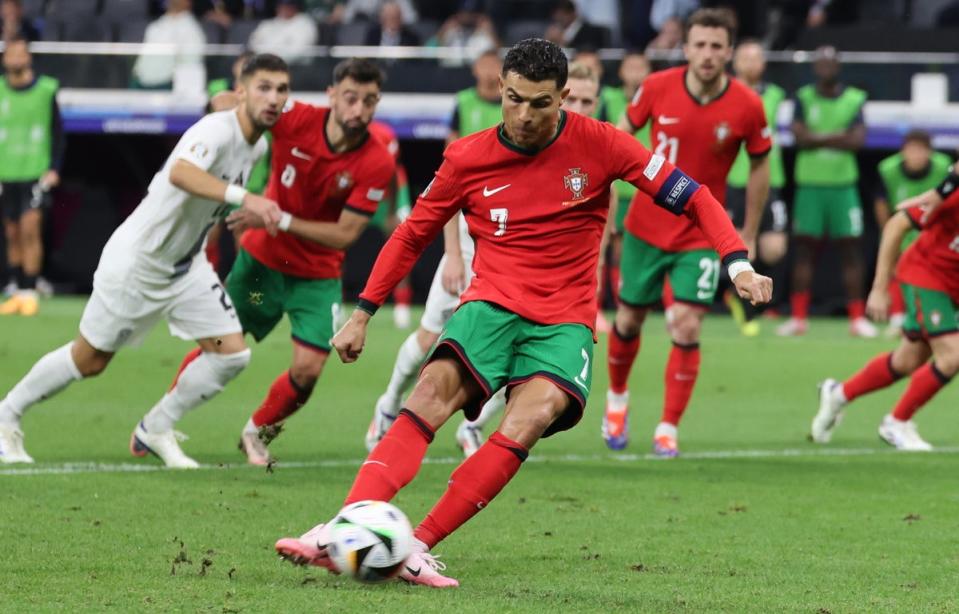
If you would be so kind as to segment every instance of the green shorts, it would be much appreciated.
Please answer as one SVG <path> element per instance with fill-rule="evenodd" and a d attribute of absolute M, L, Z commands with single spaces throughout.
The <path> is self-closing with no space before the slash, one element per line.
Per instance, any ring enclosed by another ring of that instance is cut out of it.
<path fill-rule="evenodd" d="M 829 187 L 797 186 L 794 199 L 793 235 L 817 238 L 831 237 L 835 239 L 860 237 L 863 232 L 863 217 L 862 208 L 857 187 L 853 186 Z"/>
<path fill-rule="evenodd" d="M 581 324 L 542 325 L 532 322 L 494 304 L 482 301 L 472 301 L 462 305 L 452 316 L 427 362 L 453 356 L 468 369 L 482 389 L 484 398 L 474 399 L 463 409 L 467 419 L 476 419 L 484 402 L 503 386 L 508 386 L 507 394 L 512 387 L 538 377 L 546 378 L 568 394 L 570 402 L 564 414 L 546 429 L 544 437 L 573 427 L 582 417 L 591 385 L 593 339 L 591 331 Z"/>
<path fill-rule="evenodd" d="M 915 286 L 905 283 L 900 283 L 907 311 L 903 329 L 904 336 L 912 340 L 924 339 L 946 334 L 954 333 L 958 331 L 956 305 L 947 293 Z"/>
<path fill-rule="evenodd" d="M 326 353 L 331 349 L 330 340 L 334 333 L 333 326 L 335 315 L 339 309 L 342 296 L 340 279 L 308 279 L 291 276 L 275 270 L 259 262 L 241 247 L 226 282 L 226 287 L 236 309 L 243 329 L 259 341 L 266 337 L 286 312 L 290 318 L 293 341 Z"/>
<path fill-rule="evenodd" d="M 648 243 L 626 231 L 624 237 L 621 265 L 621 285 L 619 297 L 622 302 L 632 307 L 649 307 L 661 299 L 664 279 L 668 275 L 674 298 L 678 301 L 708 306 L 713 303 L 717 289 L 721 267 L 717 253 L 709 248 L 677 252 L 667 252 Z"/>

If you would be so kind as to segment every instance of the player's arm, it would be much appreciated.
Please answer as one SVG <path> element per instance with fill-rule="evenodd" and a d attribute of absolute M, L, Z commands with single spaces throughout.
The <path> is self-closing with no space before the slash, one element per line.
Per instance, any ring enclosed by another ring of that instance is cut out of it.
<path fill-rule="evenodd" d="M 959 163 L 951 167 L 948 175 L 937 187 L 905 200 L 897 204 L 896 210 L 906 210 L 914 208 L 922 209 L 923 213 L 920 221 L 924 224 L 928 222 L 944 202 L 959 191 L 959 174 L 957 170 Z"/>
<path fill-rule="evenodd" d="M 350 208 L 344 208 L 336 222 L 324 222 L 302 219 L 286 212 L 282 212 L 279 224 L 280 229 L 300 238 L 308 240 L 333 249 L 344 250 L 350 247 L 360 236 L 370 221 L 371 214 Z"/>
<path fill-rule="evenodd" d="M 648 90 L 651 84 L 647 84 L 641 85 L 623 114 L 617 121 L 616 127 L 620 130 L 633 134 L 645 126 L 652 116 L 652 101 L 654 97 Z"/>
<path fill-rule="evenodd" d="M 170 181 L 172 185 L 196 197 L 217 202 L 222 202 L 240 207 L 233 215 L 241 214 L 248 220 L 247 227 L 263 227 L 271 234 L 275 236 L 281 215 L 278 205 L 273 201 L 251 193 L 241 186 L 227 183 L 210 174 L 192 161 L 184 158 L 179 158 L 174 161 L 170 171 Z"/>
<path fill-rule="evenodd" d="M 466 202 L 453 165 L 448 157 L 438 170 L 433 180 L 420 196 L 410 215 L 389 238 L 377 257 L 365 287 L 360 295 L 357 307 L 345 325 L 333 338 L 331 343 L 344 363 L 354 362 L 359 356 L 365 343 L 367 323 L 372 316 L 400 281 L 406 277 L 421 254 L 436 237 L 442 228 Z"/>
<path fill-rule="evenodd" d="M 755 257 L 756 244 L 762 217 L 769 194 L 770 181 L 769 158 L 766 153 L 759 156 L 750 156 L 750 167 L 745 193 L 746 204 L 745 217 L 743 226 L 742 237 L 747 246 L 751 257 Z"/>
<path fill-rule="evenodd" d="M 878 228 L 882 229 L 892 214 L 889 202 L 888 191 L 886 187 L 884 179 L 880 176 L 874 200 L 874 213 Z"/>
<path fill-rule="evenodd" d="M 862 148 L 865 142 L 866 136 L 866 128 L 864 123 L 860 122 L 854 124 L 842 132 L 830 134 L 821 135 L 821 146 L 836 149 L 851 151 L 856 151 Z"/>
<path fill-rule="evenodd" d="M 614 189 L 610 189 L 609 208 L 606 221 L 601 238 L 598 262 L 597 267 L 597 297 L 600 301 L 603 285 L 602 281 L 606 264 L 606 259 L 611 237 L 615 234 L 615 223 L 618 207 L 618 198 Z"/>
<path fill-rule="evenodd" d="M 613 135 L 605 152 L 614 177 L 628 181 L 650 196 L 655 204 L 677 215 L 688 215 L 704 234 L 711 245 L 719 254 L 740 296 L 754 304 L 766 303 L 771 299 L 772 279 L 756 274 L 748 260 L 748 251 L 721 204 L 714 198 L 706 186 L 702 186 L 683 171 L 669 163 L 662 155 L 653 155 L 635 139 L 620 131 L 611 131 Z"/>
<path fill-rule="evenodd" d="M 51 128 L 50 151 L 50 166 L 41 178 L 40 183 L 42 189 L 49 190 L 59 185 L 60 181 L 59 173 L 63 162 L 66 146 L 66 138 L 59 106 L 55 94 L 51 99 Z"/>
<path fill-rule="evenodd" d="M 465 263 L 462 256 L 462 246 L 460 241 L 459 222 L 462 213 L 457 213 L 443 226 L 444 248 L 445 259 L 444 269 L 441 273 L 441 279 L 444 290 L 451 295 L 457 296 L 466 289 L 466 276 Z"/>
<path fill-rule="evenodd" d="M 899 212 L 890 217 L 883 228 L 877 260 L 876 269 L 872 287 L 867 300 L 867 311 L 870 317 L 877 321 L 883 321 L 887 319 L 890 300 L 888 288 L 899 253 L 903 238 L 910 229 L 914 227 L 914 222 L 906 212 Z"/>

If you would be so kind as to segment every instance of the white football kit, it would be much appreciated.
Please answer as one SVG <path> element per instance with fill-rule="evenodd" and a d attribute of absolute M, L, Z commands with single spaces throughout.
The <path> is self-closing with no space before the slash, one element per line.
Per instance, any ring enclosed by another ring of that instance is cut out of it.
<path fill-rule="evenodd" d="M 459 304 L 461 293 L 454 295 L 446 291 L 442 284 L 442 274 L 447 258 L 445 252 L 437 267 L 426 302 L 421 320 L 421 327 L 431 333 L 440 334 Z M 461 254 L 464 262 L 466 279 L 463 290 L 468 287 L 473 275 L 472 262 L 475 251 L 475 244 L 468 231 L 468 227 L 462 214 L 458 214 L 458 223 Z"/>
<path fill-rule="evenodd" d="M 241 326 L 228 296 L 203 251 L 209 229 L 229 212 L 229 205 L 193 196 L 170 183 L 170 171 L 176 161 L 182 158 L 227 183 L 244 185 L 255 162 L 266 152 L 267 144 L 262 136 L 253 146 L 244 139 L 236 110 L 208 114 L 186 131 L 161 169 L 154 177 L 143 200 L 130 216 L 115 230 L 103 250 L 94 278 L 94 288 L 80 322 L 80 333 L 96 349 L 113 352 L 125 345 L 138 345 L 161 316 L 167 319 L 171 334 L 189 340 L 220 336 L 241 332 Z"/>

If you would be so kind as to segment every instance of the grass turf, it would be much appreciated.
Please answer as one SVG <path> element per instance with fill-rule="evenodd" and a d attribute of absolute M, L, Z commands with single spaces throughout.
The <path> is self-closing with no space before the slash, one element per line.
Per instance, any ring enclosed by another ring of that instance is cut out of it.
<path fill-rule="evenodd" d="M 832 444 L 824 448 L 805 443 L 805 435 L 816 404 L 815 383 L 826 376 L 845 377 L 892 342 L 848 339 L 843 321 L 815 321 L 806 339 L 776 339 L 768 322 L 760 339 L 742 339 L 727 318 L 709 318 L 704 335 L 702 375 L 682 427 L 682 459 L 654 462 L 645 458 L 661 404 L 663 364 L 669 347 L 660 318 L 647 322 L 642 351 L 632 378 L 632 443 L 626 454 L 608 453 L 598 435 L 605 387 L 605 342 L 597 348 L 593 392 L 584 421 L 575 429 L 542 442 L 521 472 L 491 506 L 437 548 L 463 586 L 458 590 L 438 591 L 398 584 L 365 586 L 312 569 L 296 569 L 277 560 L 271 547 L 276 538 L 301 532 L 335 513 L 364 454 L 362 440 L 373 403 L 388 378 L 395 353 L 406 333 L 392 329 L 386 312 L 376 320 L 362 361 L 349 367 L 331 359 L 311 401 L 272 448 L 281 461 L 273 473 L 243 466 L 235 447 L 240 428 L 291 354 L 285 325 L 255 349 L 251 367 L 214 400 L 186 417 L 179 427 L 191 436 L 184 450 L 212 468 L 188 473 L 164 471 L 52 473 L 70 462 L 158 466 L 128 457 L 127 440 L 136 421 L 164 391 L 188 345 L 157 328 L 142 348 L 122 351 L 102 377 L 78 384 L 29 412 L 24 420 L 27 447 L 43 474 L 16 474 L 0 465 L 0 611 L 335 611 L 388 611 L 861 612 L 946 612 L 959 610 L 959 535 L 957 531 L 956 454 L 907 455 L 890 452 L 877 440 L 875 428 L 904 385 L 863 398 L 850 409 Z M 60 298 L 44 302 L 39 318 L 0 318 L 0 393 L 10 388 L 41 355 L 73 337 L 84 302 Z M 458 457 L 450 425 L 439 432 L 419 477 L 394 500 L 416 522 L 440 495 Z M 952 412 L 957 399 L 955 387 L 945 389 L 918 418 L 924 436 L 940 448 L 958 445 L 959 435 Z"/>

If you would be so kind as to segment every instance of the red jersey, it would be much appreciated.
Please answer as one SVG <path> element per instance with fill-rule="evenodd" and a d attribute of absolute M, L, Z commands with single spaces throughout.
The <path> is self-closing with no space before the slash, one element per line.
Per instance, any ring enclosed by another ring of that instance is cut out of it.
<path fill-rule="evenodd" d="M 659 205 L 696 220 L 708 235 L 712 244 L 728 261 L 745 257 L 745 249 L 722 206 L 705 189 L 659 156 L 653 156 L 632 136 L 608 124 L 576 114 L 562 112 L 556 138 L 539 151 L 524 150 L 507 140 L 499 126 L 457 140 L 446 149 L 443 163 L 413 209 L 409 218 L 397 228 L 379 255 L 360 299 L 360 307 L 371 312 L 383 303 L 394 286 L 407 274 L 420 254 L 455 213 L 462 210 L 476 246 L 472 281 L 461 302 L 488 301 L 539 324 L 578 323 L 593 328 L 596 316 L 596 272 L 599 245 L 608 210 L 610 182 L 622 178 L 652 196 Z M 642 213 L 652 213 L 657 207 L 644 205 Z"/>
<path fill-rule="evenodd" d="M 709 189 L 721 203 L 725 202 L 727 175 L 743 143 L 751 156 L 765 155 L 772 148 L 771 133 L 767 125 L 762 101 L 752 89 L 737 79 L 729 77 L 727 88 L 717 97 L 705 104 L 698 102 L 687 90 L 685 80 L 687 67 L 678 67 L 654 73 L 645 79 L 626 112 L 629 122 L 637 129 L 652 121 L 650 136 L 655 153 L 663 156 Z M 636 192 L 624 225 L 630 233 L 665 251 L 683 251 L 710 247 L 707 239 L 690 219 L 674 221 L 663 211 L 651 210 L 638 204 L 649 204 L 650 197 L 642 192 Z"/>
<path fill-rule="evenodd" d="M 912 245 L 902 254 L 896 269 L 896 277 L 905 283 L 947 293 L 955 303 L 959 303 L 959 192 L 954 192 L 925 224 L 921 224 L 922 210 L 914 207 L 905 211 L 915 226 L 922 231 Z"/>
<path fill-rule="evenodd" d="M 276 201 L 281 209 L 301 219 L 336 223 L 343 209 L 370 216 L 374 214 L 389 185 L 394 172 L 395 163 L 386 146 L 376 138 L 367 138 L 353 150 L 336 154 L 327 141 L 325 127 L 331 111 L 327 108 L 295 102 L 287 107 L 273 128 L 272 163 L 271 174 L 265 196 Z M 271 268 L 293 276 L 315 279 L 332 279 L 340 277 L 344 252 L 285 232 L 271 238 L 264 229 L 250 229 L 242 236 L 242 246 L 259 261 Z"/>

